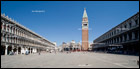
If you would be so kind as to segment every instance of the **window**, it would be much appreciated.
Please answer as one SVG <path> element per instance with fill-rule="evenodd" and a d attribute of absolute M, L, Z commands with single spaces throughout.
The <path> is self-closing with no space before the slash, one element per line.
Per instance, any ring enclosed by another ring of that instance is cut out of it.
<path fill-rule="evenodd" d="M 87 26 L 87 24 L 82 24 L 85 26 Z"/>
<path fill-rule="evenodd" d="M 136 25 L 138 25 L 138 20 L 135 20 Z"/>
<path fill-rule="evenodd" d="M 114 30 L 114 34 L 116 34 L 116 30 Z"/>
<path fill-rule="evenodd" d="M 130 22 L 129 25 L 130 29 L 132 25 Z"/>
<path fill-rule="evenodd" d="M 128 26 L 124 25 L 125 28 Z"/>

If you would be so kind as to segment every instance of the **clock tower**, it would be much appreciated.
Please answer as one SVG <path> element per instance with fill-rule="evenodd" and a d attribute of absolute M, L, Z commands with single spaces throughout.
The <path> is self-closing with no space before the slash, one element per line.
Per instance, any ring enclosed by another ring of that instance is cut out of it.
<path fill-rule="evenodd" d="M 88 17 L 86 12 L 86 8 L 84 8 L 84 12 L 82 20 L 82 49 L 83 51 L 87 51 L 89 46 L 88 37 L 88 26 L 89 28 L 88 21 Z"/>

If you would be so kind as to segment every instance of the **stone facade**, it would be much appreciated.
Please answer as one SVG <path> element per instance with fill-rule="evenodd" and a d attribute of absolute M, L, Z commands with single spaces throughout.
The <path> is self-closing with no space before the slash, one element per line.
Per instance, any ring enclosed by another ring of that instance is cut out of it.
<path fill-rule="evenodd" d="M 79 43 L 75 43 L 75 41 L 73 39 L 72 41 L 67 43 L 63 42 L 63 44 L 61 46 L 63 51 L 81 51 L 81 45 L 79 41 Z"/>
<path fill-rule="evenodd" d="M 7 55 L 11 53 L 9 52 L 14 52 L 16 54 L 25 54 L 26 50 L 27 51 L 30 53 L 36 53 L 40 51 L 45 51 L 47 47 L 49 50 L 50 48 L 54 48 L 54 44 L 51 42 L 47 40 L 43 37 L 39 35 L 34 32 L 23 26 L 17 22 L 13 20 L 7 16 L 4 15 L 6 14 L 2 14 L 1 17 L 1 55 Z"/>
<path fill-rule="evenodd" d="M 137 13 L 123 22 L 118 25 L 102 35 L 93 41 L 94 45 L 93 43 L 93 50 L 95 50 L 108 51 L 106 52 L 111 51 L 114 49 L 117 49 L 113 51 L 117 51 L 121 52 L 120 51 L 124 53 L 129 52 L 132 54 L 132 53 L 135 54 L 133 53 L 138 54 L 139 52 L 139 45 L 138 47 L 139 43 L 139 12 Z"/>

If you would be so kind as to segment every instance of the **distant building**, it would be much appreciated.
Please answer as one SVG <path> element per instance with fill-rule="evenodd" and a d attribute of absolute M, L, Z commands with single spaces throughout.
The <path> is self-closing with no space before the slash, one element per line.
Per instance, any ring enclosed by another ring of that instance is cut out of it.
<path fill-rule="evenodd" d="M 93 41 L 94 45 L 93 43 L 93 51 L 99 51 L 111 53 L 117 53 L 128 54 L 132 54 L 139 55 L 139 12 L 137 13 L 120 24 L 110 30 L 99 37 Z"/>
<path fill-rule="evenodd" d="M 75 41 L 73 39 L 71 42 L 67 43 L 63 42 L 62 46 L 62 50 L 65 51 L 81 51 L 81 45 L 79 41 L 79 43 L 75 43 Z"/>

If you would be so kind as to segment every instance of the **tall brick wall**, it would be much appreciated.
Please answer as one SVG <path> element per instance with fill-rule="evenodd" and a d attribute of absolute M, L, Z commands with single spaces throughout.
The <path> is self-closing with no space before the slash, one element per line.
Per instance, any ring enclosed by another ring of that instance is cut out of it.
<path fill-rule="evenodd" d="M 83 29 L 82 32 L 82 50 L 86 50 L 84 51 L 88 50 L 88 29 Z"/>

